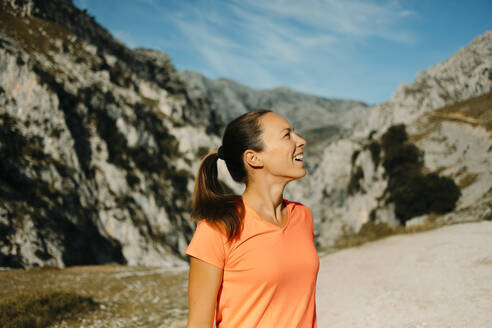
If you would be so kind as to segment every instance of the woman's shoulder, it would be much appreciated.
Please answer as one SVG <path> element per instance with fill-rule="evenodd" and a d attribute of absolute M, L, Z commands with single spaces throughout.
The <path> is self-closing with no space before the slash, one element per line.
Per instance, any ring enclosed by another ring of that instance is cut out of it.
<path fill-rule="evenodd" d="M 302 203 L 298 201 L 291 201 L 283 198 L 285 205 L 292 208 L 291 211 L 300 212 L 304 212 L 309 215 L 312 216 L 310 209 L 305 205 Z"/>
<path fill-rule="evenodd" d="M 206 218 L 199 218 L 198 220 L 197 218 L 196 230 L 201 229 L 199 230 L 204 230 L 225 235 L 226 235 L 226 229 L 224 223 L 219 221 L 213 221 Z"/>
<path fill-rule="evenodd" d="M 286 205 L 288 206 L 297 207 L 295 208 L 300 208 L 308 210 L 310 209 L 305 205 L 302 203 L 298 201 L 292 201 L 284 198 L 283 200 Z"/>

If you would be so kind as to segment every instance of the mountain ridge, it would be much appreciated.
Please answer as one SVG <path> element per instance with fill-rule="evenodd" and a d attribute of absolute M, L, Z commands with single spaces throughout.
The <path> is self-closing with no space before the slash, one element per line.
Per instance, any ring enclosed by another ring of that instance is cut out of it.
<path fill-rule="evenodd" d="M 87 21 L 87 14 L 74 7 L 71 2 L 58 0 L 50 4 L 40 1 L 24 1 L 20 7 L 15 1 L 2 0 L 0 4 L 0 77 L 1 125 L 4 132 L 0 141 L 2 173 L 0 181 L 0 266 L 20 267 L 95 264 L 112 262 L 144 265 L 181 266 L 186 265 L 184 251 L 193 233 L 193 224 L 189 219 L 192 172 L 196 171 L 197 153 L 202 148 L 218 142 L 217 132 L 222 123 L 220 117 L 211 107 L 207 99 L 199 98 L 190 99 L 172 64 L 164 55 L 150 50 L 122 51 L 131 55 L 134 61 L 127 61 L 103 47 L 88 43 L 60 25 L 42 18 L 44 5 L 58 4 L 73 19 L 82 18 Z M 106 31 L 91 20 L 87 24 L 90 31 Z"/>
<path fill-rule="evenodd" d="M 347 234 L 356 234 L 367 224 L 382 223 L 394 228 L 398 223 L 392 203 L 384 196 L 389 182 L 383 167 L 375 162 L 372 148 L 391 125 L 405 123 L 411 141 L 425 152 L 425 169 L 451 177 L 459 184 L 462 194 L 454 212 L 442 215 L 427 214 L 407 221 L 409 226 L 424 222 L 442 224 L 490 218 L 492 205 L 490 120 L 487 115 L 492 79 L 492 32 L 485 33 L 448 60 L 419 74 L 411 85 L 401 84 L 388 102 L 369 107 L 358 101 L 332 100 L 296 92 L 282 87 L 271 90 L 254 90 L 229 80 L 209 80 L 197 73 L 177 72 L 166 53 L 149 49 L 128 49 L 70 1 L 0 0 L 0 7 L 0 207 L 0 266 L 21 267 L 117 263 L 171 267 L 186 267 L 184 251 L 195 229 L 190 214 L 194 177 L 203 155 L 218 148 L 224 124 L 232 117 L 258 106 L 272 108 L 284 115 L 309 138 L 306 153 L 307 177 L 288 185 L 285 197 L 303 202 L 311 208 L 315 219 L 316 242 L 320 248 L 331 247 Z M 227 175 L 223 163 L 219 162 L 221 178 L 233 189 L 237 187 Z M 353 193 L 348 192 L 350 182 L 361 187 Z"/>
<path fill-rule="evenodd" d="M 394 213 L 394 203 L 388 201 L 387 194 L 388 180 L 382 167 L 374 163 L 370 145 L 375 141 L 379 142 L 389 127 L 399 124 L 405 124 L 410 139 L 415 141 L 415 145 L 424 152 L 424 164 L 427 170 L 438 172 L 452 178 L 458 184 L 467 174 L 476 175 L 476 179 L 471 184 L 460 187 L 463 194 L 457 204 L 455 211 L 442 215 L 430 214 L 415 218 L 409 225 L 428 223 L 437 226 L 448 223 L 485 219 L 490 217 L 492 178 L 490 169 L 492 162 L 490 134 L 486 133 L 480 126 L 473 126 L 465 122 L 433 119 L 431 113 L 441 111 L 448 106 L 458 103 L 455 111 L 462 113 L 468 111 L 466 103 L 463 108 L 459 108 L 459 101 L 472 100 L 489 93 L 492 89 L 492 40 L 492 31 L 487 31 L 445 61 L 418 74 L 412 84 L 401 83 L 391 99 L 381 104 L 371 107 L 367 121 L 356 125 L 351 135 L 327 146 L 320 161 L 326 162 L 336 156 L 338 165 L 313 172 L 315 184 L 307 182 L 303 187 L 302 183 L 295 187 L 299 191 L 295 196 L 312 195 L 309 201 L 317 220 L 319 230 L 324 232 L 324 236 L 320 237 L 320 243 L 326 246 L 332 246 L 344 235 L 357 234 L 363 226 L 375 223 L 384 223 L 395 228 L 399 225 Z M 348 183 L 354 179 L 365 185 L 365 190 L 349 196 L 347 190 Z M 433 129 L 426 132 L 426 122 L 434 121 Z M 486 108 L 482 106 L 480 117 L 485 120 Z M 351 164 L 352 156 L 358 154 L 356 161 Z M 320 208 L 319 203 L 324 204 L 324 208 Z"/>

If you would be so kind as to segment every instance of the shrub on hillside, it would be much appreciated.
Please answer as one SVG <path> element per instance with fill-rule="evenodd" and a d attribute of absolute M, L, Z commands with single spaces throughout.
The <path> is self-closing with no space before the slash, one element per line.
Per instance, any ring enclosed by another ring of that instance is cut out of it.
<path fill-rule="evenodd" d="M 382 147 L 385 149 L 404 144 L 408 139 L 405 126 L 404 124 L 399 124 L 397 125 L 391 126 L 382 137 L 381 141 L 382 143 Z"/>
<path fill-rule="evenodd" d="M 390 176 L 394 176 L 399 175 L 402 170 L 406 170 L 414 168 L 420 170 L 423 166 L 423 152 L 414 145 L 405 143 L 403 144 L 396 144 L 391 147 L 385 149 L 385 157 L 383 162 L 383 166 L 388 174 Z"/>
<path fill-rule="evenodd" d="M 452 211 L 461 194 L 460 190 L 456 185 L 453 180 L 447 177 L 440 177 L 435 173 L 425 175 L 412 173 L 404 177 L 402 176 L 394 180 L 394 184 L 390 198 L 395 204 L 395 213 L 402 223 L 413 217 L 432 212 L 442 214 Z"/>
<path fill-rule="evenodd" d="M 387 190 L 389 194 L 388 202 L 394 202 L 395 206 L 395 215 L 403 225 L 410 218 L 432 212 L 442 214 L 453 210 L 457 201 L 460 197 L 461 193 L 458 187 L 451 178 L 445 177 L 441 177 L 436 173 L 422 174 L 423 162 L 423 152 L 414 145 L 407 142 L 407 136 L 404 125 L 400 124 L 389 128 L 387 132 L 382 136 L 382 147 L 384 151 L 384 156 L 383 165 L 389 177 Z"/>
<path fill-rule="evenodd" d="M 447 177 L 441 177 L 436 173 L 431 173 L 426 176 L 426 185 L 428 189 L 428 193 L 431 195 L 430 200 L 430 211 L 440 214 L 449 212 L 454 210 L 456 202 L 461 197 L 461 192 L 459 188 L 451 178 Z"/>

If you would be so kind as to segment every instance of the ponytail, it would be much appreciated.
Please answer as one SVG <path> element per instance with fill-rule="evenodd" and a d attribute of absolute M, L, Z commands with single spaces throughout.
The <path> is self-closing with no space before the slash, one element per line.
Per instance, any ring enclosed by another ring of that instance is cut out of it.
<path fill-rule="evenodd" d="M 228 124 L 225 130 L 221 146 L 218 151 L 210 153 L 203 158 L 199 168 L 194 190 L 192 209 L 192 219 L 205 219 L 220 229 L 219 225 L 222 224 L 225 229 L 229 240 L 238 237 L 242 226 L 242 221 L 245 211 L 241 196 L 226 194 L 218 178 L 217 162 L 219 158 L 224 160 L 228 170 L 233 180 L 239 183 L 248 184 L 248 173 L 243 162 L 243 153 L 248 149 L 260 152 L 264 148 L 262 136 L 263 131 L 259 118 L 272 111 L 265 109 L 254 110 L 238 117 Z"/>
<path fill-rule="evenodd" d="M 244 207 L 240 196 L 225 193 L 224 189 L 218 179 L 217 161 L 219 158 L 218 152 L 212 152 L 205 156 L 200 165 L 197 178 L 195 184 L 191 215 L 193 219 L 205 219 L 217 227 L 221 224 L 225 229 L 229 240 L 237 238 L 240 232 Z"/>

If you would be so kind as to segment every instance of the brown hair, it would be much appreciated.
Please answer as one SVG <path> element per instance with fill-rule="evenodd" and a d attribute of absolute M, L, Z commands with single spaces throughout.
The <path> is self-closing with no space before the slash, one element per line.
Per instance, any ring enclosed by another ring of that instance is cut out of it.
<path fill-rule="evenodd" d="M 224 189 L 218 179 L 217 161 L 220 155 L 216 151 L 210 153 L 203 158 L 199 168 L 194 190 L 192 210 L 192 219 L 205 219 L 216 226 L 222 224 L 225 228 L 229 240 L 236 238 L 240 233 L 244 208 L 241 196 L 224 193 Z M 260 109 L 243 114 L 232 121 L 226 127 L 222 141 L 221 157 L 225 162 L 228 170 L 234 180 L 239 183 L 248 184 L 248 176 L 243 159 L 243 153 L 248 149 L 256 151 L 262 151 L 264 146 L 262 140 L 263 129 L 259 121 L 261 116 L 272 111 L 264 109 Z"/>

